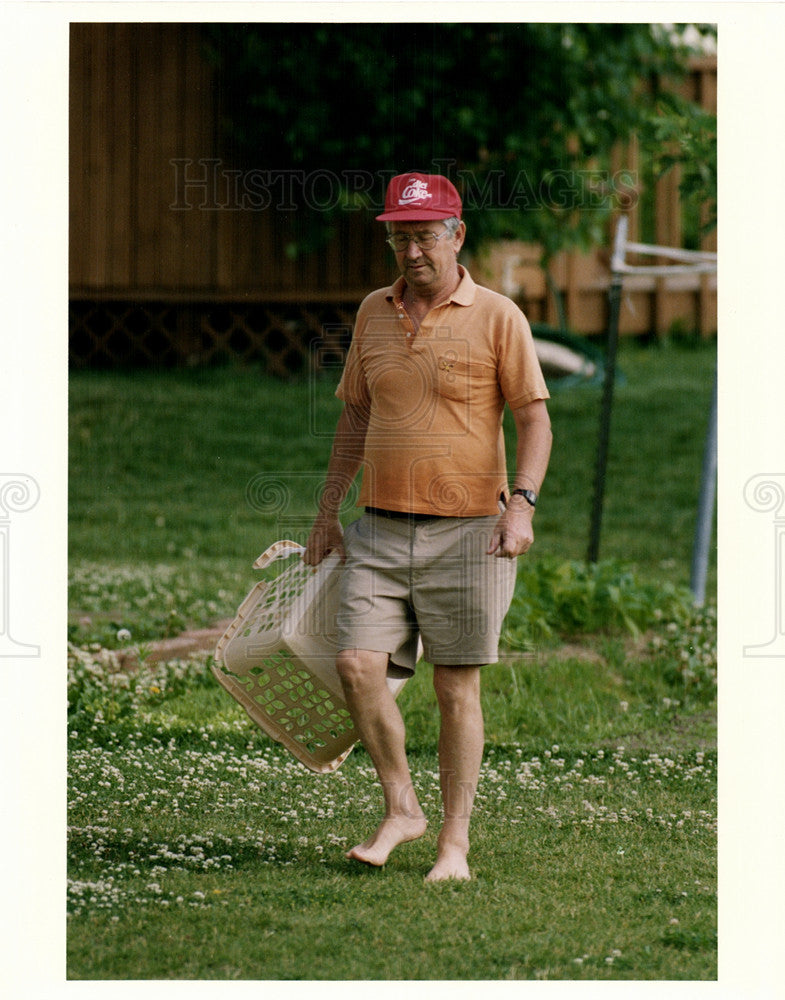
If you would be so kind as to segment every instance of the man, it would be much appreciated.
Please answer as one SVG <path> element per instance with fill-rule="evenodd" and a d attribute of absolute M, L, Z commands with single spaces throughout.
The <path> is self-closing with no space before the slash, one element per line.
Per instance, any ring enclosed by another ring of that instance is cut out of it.
<path fill-rule="evenodd" d="M 457 260 L 466 232 L 459 193 L 444 176 L 410 173 L 394 177 L 388 187 L 382 220 L 401 275 L 392 287 L 372 293 L 362 302 L 337 395 L 343 402 L 318 513 L 306 547 L 305 562 L 315 566 L 333 549 L 344 559 L 337 667 L 354 724 L 373 762 L 384 793 L 385 815 L 375 832 L 346 856 L 379 867 L 396 846 L 424 835 L 427 822 L 414 790 L 406 756 L 404 722 L 386 683 L 387 672 L 411 674 L 421 638 L 425 660 L 433 664 L 433 681 L 440 714 L 439 761 L 443 815 L 436 860 L 427 880 L 468 879 L 469 821 L 481 766 L 484 736 L 480 697 L 480 666 L 498 660 L 498 636 L 512 597 L 516 558 L 531 547 L 534 507 L 550 456 L 551 430 L 545 401 L 548 397 L 526 318 L 510 299 L 477 285 Z M 338 510 L 360 468 L 364 471 L 359 501 L 366 513 L 342 532 Z M 517 432 L 516 473 L 509 489 L 501 423 L 505 404 L 511 407 Z"/>

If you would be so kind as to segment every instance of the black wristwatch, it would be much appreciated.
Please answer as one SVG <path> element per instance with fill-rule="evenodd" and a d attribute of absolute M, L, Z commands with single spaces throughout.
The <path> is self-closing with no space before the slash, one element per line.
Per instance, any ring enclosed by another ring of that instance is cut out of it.
<path fill-rule="evenodd" d="M 520 495 L 525 499 L 530 506 L 535 507 L 537 502 L 538 496 L 534 491 L 527 489 L 519 489 L 521 488 L 512 490 L 511 496 Z"/>

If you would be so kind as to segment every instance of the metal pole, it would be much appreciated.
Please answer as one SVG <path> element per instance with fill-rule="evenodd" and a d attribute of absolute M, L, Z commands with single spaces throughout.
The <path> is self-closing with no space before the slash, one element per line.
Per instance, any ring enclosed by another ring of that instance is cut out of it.
<path fill-rule="evenodd" d="M 718 404 L 717 373 L 715 377 L 711 409 L 705 444 L 702 475 L 691 570 L 691 587 L 697 606 L 702 606 L 705 602 L 706 582 L 712 533 L 716 491 L 717 459 L 717 410 Z"/>
<path fill-rule="evenodd" d="M 610 430 L 611 415 L 614 391 L 619 322 L 623 280 L 621 273 L 614 273 L 609 292 L 609 326 L 599 430 L 588 552 L 587 558 L 590 563 L 596 563 L 598 559 Z"/>

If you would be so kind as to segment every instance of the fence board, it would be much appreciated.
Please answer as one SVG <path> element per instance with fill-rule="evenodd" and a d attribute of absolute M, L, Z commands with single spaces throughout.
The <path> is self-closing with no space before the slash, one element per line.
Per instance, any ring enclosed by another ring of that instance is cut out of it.
<path fill-rule="evenodd" d="M 87 211 L 87 230 L 88 242 L 93 251 L 87 261 L 89 281 L 100 286 L 111 284 L 106 264 L 112 255 L 108 252 L 103 254 L 97 249 L 103 245 L 115 250 L 114 240 L 110 245 L 109 238 L 114 207 L 110 185 L 106 183 L 104 172 L 106 163 L 113 152 L 111 129 L 107 127 L 107 108 L 109 96 L 113 89 L 113 80 L 110 72 L 109 37 L 111 26 L 101 24 L 102 36 L 99 44 L 91 48 L 87 55 L 88 59 L 86 83 L 89 126 L 87 137 L 87 153 L 86 176 L 88 180 Z"/>
<path fill-rule="evenodd" d="M 183 250 L 179 279 L 184 287 L 211 287 L 217 284 L 220 271 L 218 219 L 214 213 L 182 212 L 170 209 L 177 195 L 175 188 L 175 173 L 171 161 L 184 156 L 199 159 L 214 155 L 216 125 L 212 111 L 213 73 L 206 64 L 199 49 L 199 36 L 192 25 L 183 30 L 175 27 L 179 43 L 180 77 L 177 84 L 181 135 L 173 132 L 171 145 L 167 151 L 167 213 L 170 217 L 172 225 L 178 227 Z"/>
<path fill-rule="evenodd" d="M 86 76 L 89 65 L 89 48 L 84 34 L 72 29 L 70 33 L 69 46 L 70 71 L 69 76 L 69 129 L 70 133 L 69 156 L 69 278 L 72 287 L 76 279 L 85 280 L 84 248 L 89 239 L 89 222 L 88 201 L 89 191 L 87 139 L 90 133 L 89 129 L 85 129 L 83 123 L 86 110 Z"/>
<path fill-rule="evenodd" d="M 211 271 L 211 241 L 209 230 L 204 234 L 199 247 L 195 246 L 193 238 L 188 239 L 182 216 L 170 209 L 164 178 L 169 179 L 170 163 L 181 147 L 182 137 L 199 125 L 196 119 L 186 124 L 183 119 L 191 102 L 186 100 L 183 83 L 186 73 L 183 34 L 167 25 L 163 31 L 156 32 L 159 47 L 160 75 L 155 82 L 160 89 L 154 135 L 146 140 L 154 154 L 149 167 L 150 174 L 158 174 L 161 179 L 154 189 L 155 197 L 152 209 L 157 222 L 158 257 L 156 283 L 171 275 L 172 280 L 184 285 L 202 270 L 206 277 Z M 146 121 L 148 128 L 153 128 L 153 121 Z"/>
<path fill-rule="evenodd" d="M 137 77 L 138 96 L 135 117 L 136 140 L 138 163 L 136 173 L 135 212 L 135 235 L 136 253 L 135 282 L 141 290 L 155 288 L 177 279 L 171 270 L 173 257 L 162 242 L 162 226 L 167 214 L 162 210 L 160 179 L 163 165 L 167 160 L 163 153 L 162 121 L 165 107 L 173 96 L 167 70 L 172 64 L 171 53 L 165 51 L 163 33 L 156 25 L 139 25 L 136 54 L 140 62 L 144 60 Z"/>
<path fill-rule="evenodd" d="M 130 215 L 131 189 L 133 178 L 133 150 L 131 144 L 131 124 L 133 112 L 132 93 L 135 84 L 131 53 L 132 32 L 129 24 L 112 24 L 111 45 L 111 59 L 116 85 L 111 88 L 112 98 L 109 129 L 114 149 L 109 159 L 110 178 L 108 187 L 111 195 L 113 226 L 118 225 L 128 236 L 123 240 L 112 240 L 112 252 L 109 256 L 109 284 L 113 287 L 124 287 L 129 281 L 135 244 L 133 237 L 133 220 Z"/>

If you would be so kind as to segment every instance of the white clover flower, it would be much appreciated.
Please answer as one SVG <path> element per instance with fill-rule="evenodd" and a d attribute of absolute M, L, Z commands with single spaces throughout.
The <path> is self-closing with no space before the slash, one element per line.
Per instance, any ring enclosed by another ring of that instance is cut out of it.
<path fill-rule="evenodd" d="M 131 640 L 131 632 L 126 628 L 120 628 L 117 633 L 117 640 L 120 642 L 127 642 Z"/>

